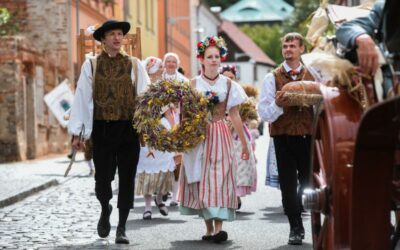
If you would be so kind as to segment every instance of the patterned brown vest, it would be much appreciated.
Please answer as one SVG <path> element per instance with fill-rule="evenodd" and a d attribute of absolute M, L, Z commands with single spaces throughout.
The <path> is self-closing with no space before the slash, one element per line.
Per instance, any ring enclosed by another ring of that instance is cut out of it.
<path fill-rule="evenodd" d="M 94 120 L 108 120 L 112 121 L 123 120 L 132 120 L 135 108 L 135 90 L 133 86 L 131 77 L 132 63 L 130 57 L 119 54 L 115 57 L 110 57 L 104 52 L 97 57 L 97 64 L 96 69 L 95 82 L 93 87 L 94 91 L 93 98 L 94 96 Z"/>
<path fill-rule="evenodd" d="M 271 125 L 271 136 L 281 135 L 283 134 L 295 136 L 302 135 L 309 135 L 311 134 L 313 118 L 313 107 L 305 107 L 291 106 L 289 107 L 284 107 L 283 109 L 284 113 L 274 122 Z M 274 70 L 273 74 L 275 78 L 276 91 L 281 90 L 284 85 L 290 82 L 294 81 L 289 74 L 284 68 L 282 64 L 281 66 Z M 303 67 L 297 80 L 314 80 L 310 73 Z"/>

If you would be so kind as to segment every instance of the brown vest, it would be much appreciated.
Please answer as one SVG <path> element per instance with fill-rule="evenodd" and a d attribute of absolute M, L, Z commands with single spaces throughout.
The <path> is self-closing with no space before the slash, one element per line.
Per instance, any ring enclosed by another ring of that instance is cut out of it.
<path fill-rule="evenodd" d="M 212 114 L 212 122 L 216 122 L 220 120 L 225 119 L 227 104 L 229 97 L 230 93 L 231 85 L 232 84 L 231 79 L 228 78 L 227 81 L 227 95 L 224 101 L 222 102 L 220 102 L 213 107 Z M 191 80 L 191 87 L 194 89 L 196 89 L 196 78 L 195 78 Z"/>
<path fill-rule="evenodd" d="M 116 57 L 110 57 L 104 52 L 97 57 L 97 62 L 95 80 L 93 87 L 94 93 L 93 92 L 94 104 L 94 120 L 108 120 L 112 121 L 123 120 L 132 120 L 135 108 L 135 101 L 136 91 L 132 82 L 131 74 L 132 68 L 132 62 L 129 56 L 124 56 L 118 53 Z"/>
<path fill-rule="evenodd" d="M 283 107 L 283 113 L 276 121 L 271 124 L 271 136 L 281 135 L 285 134 L 294 136 L 305 135 L 309 135 L 311 134 L 313 118 L 313 107 L 307 107 L 291 106 L 289 107 Z M 281 66 L 274 70 L 273 74 L 275 78 L 276 91 L 281 90 L 284 85 L 295 80 L 293 80 L 288 72 L 287 73 L 285 69 L 282 64 Z M 303 67 L 301 72 L 296 81 L 305 80 L 314 80 L 310 73 Z"/>

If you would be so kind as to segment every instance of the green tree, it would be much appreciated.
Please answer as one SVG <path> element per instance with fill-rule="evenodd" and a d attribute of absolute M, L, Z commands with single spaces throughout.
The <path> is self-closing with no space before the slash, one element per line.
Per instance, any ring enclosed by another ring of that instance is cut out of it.
<path fill-rule="evenodd" d="M 13 19 L 14 15 L 13 15 L 9 12 L 7 8 L 0 8 L 0 36 L 12 35 L 16 34 L 19 30 L 19 23 L 14 21 Z"/>
<path fill-rule="evenodd" d="M 268 56 L 278 64 L 283 60 L 281 53 L 280 39 L 282 35 L 282 27 L 279 25 L 268 26 L 266 25 L 256 25 L 252 26 L 248 25 L 244 25 L 239 28 L 256 43 Z"/>
<path fill-rule="evenodd" d="M 320 2 L 320 0 L 297 0 L 294 5 L 295 9 L 290 18 L 283 23 L 283 28 L 285 33 L 292 32 L 297 32 L 303 35 L 306 35 L 307 31 L 307 26 L 310 20 L 309 18 L 311 17 L 312 13 L 318 9 Z"/>

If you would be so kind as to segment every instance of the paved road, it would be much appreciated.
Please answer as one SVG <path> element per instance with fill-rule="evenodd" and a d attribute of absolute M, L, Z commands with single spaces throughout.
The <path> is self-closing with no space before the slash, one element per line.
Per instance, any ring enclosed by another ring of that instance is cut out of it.
<path fill-rule="evenodd" d="M 15 204 L 0 209 L 0 249 L 145 249 L 287 249 L 312 249 L 311 242 L 309 217 L 305 215 L 306 238 L 302 246 L 290 246 L 286 244 L 289 231 L 286 217 L 282 214 L 280 191 L 275 189 L 264 186 L 265 172 L 265 154 L 268 142 L 267 137 L 261 137 L 257 142 L 257 150 L 259 177 L 258 190 L 255 194 L 243 199 L 242 209 L 238 212 L 236 221 L 224 224 L 224 229 L 229 233 L 229 240 L 223 244 L 208 243 L 199 240 L 204 233 L 204 222 L 195 216 L 181 216 L 176 208 L 171 208 L 169 216 L 163 217 L 153 206 L 153 220 L 144 222 L 141 217 L 144 210 L 144 200 L 140 197 L 136 198 L 135 209 L 130 214 L 127 225 L 127 233 L 131 241 L 130 246 L 114 245 L 115 229 L 118 219 L 118 214 L 115 208 L 111 218 L 112 230 L 108 239 L 104 240 L 97 237 L 96 228 L 100 207 L 94 195 L 94 182 L 92 178 L 82 175 L 70 179 L 57 186 L 48 189 Z M 114 197 L 112 204 L 116 208 L 116 197 Z"/>

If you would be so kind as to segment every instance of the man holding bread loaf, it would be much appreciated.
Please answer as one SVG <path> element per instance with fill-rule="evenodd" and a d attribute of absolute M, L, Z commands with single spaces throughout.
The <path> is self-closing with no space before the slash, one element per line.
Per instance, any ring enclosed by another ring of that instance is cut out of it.
<path fill-rule="evenodd" d="M 304 38 L 298 33 L 293 32 L 285 35 L 282 39 L 282 54 L 285 60 L 281 65 L 272 72 L 267 74 L 264 79 L 261 92 L 260 102 L 258 108 L 260 117 L 271 124 L 270 129 L 270 133 L 273 138 L 276 154 L 278 168 L 279 180 L 281 189 L 284 211 L 288 218 L 290 226 L 290 231 L 288 244 L 295 245 L 301 245 L 304 238 L 304 229 L 301 216 L 302 209 L 301 200 L 301 195 L 305 187 L 308 183 L 310 172 L 310 151 L 311 133 L 313 117 L 313 108 L 309 106 L 293 106 L 294 104 L 282 89 L 286 84 L 296 81 L 312 81 L 313 77 L 311 75 L 301 63 L 300 58 L 305 49 L 304 42 Z M 305 90 L 301 85 L 304 83 L 299 83 L 298 85 L 294 84 L 292 93 L 296 93 L 296 88 L 300 86 L 300 92 Z M 298 189 L 298 182 L 300 186 Z"/>

